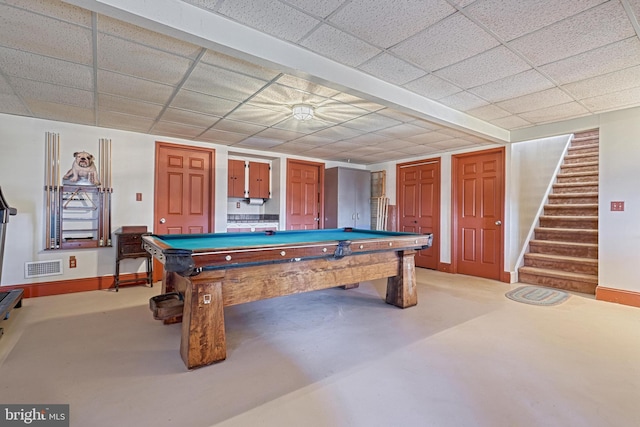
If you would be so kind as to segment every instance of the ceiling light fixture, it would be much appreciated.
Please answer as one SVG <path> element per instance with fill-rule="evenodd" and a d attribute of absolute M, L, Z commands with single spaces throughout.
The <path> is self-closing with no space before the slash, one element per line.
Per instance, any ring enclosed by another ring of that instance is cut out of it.
<path fill-rule="evenodd" d="M 292 106 L 292 113 L 294 118 L 298 120 L 305 121 L 312 119 L 314 116 L 314 109 L 311 105 L 305 104 L 300 104 Z"/>

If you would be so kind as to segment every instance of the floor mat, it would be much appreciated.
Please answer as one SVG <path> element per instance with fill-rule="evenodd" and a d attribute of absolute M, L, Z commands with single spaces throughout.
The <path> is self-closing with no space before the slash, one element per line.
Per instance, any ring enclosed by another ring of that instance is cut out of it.
<path fill-rule="evenodd" d="M 519 302 L 535 305 L 551 306 L 560 304 L 569 298 L 569 294 L 560 290 L 536 286 L 522 286 L 506 293 L 505 296 L 510 299 Z"/>

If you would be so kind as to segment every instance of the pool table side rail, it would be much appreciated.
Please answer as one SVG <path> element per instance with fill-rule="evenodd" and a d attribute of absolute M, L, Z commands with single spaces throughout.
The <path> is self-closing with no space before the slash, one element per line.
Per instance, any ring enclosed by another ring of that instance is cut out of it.
<path fill-rule="evenodd" d="M 202 250 L 189 250 L 173 248 L 153 236 L 143 236 L 145 249 L 166 266 L 164 270 L 191 275 L 195 269 L 204 268 L 210 269 L 229 268 L 261 263 L 294 262 L 302 259 L 319 258 L 338 258 L 336 252 L 343 241 L 334 241 L 307 243 L 283 244 L 265 246 L 246 246 L 238 249 Z M 349 249 L 346 256 L 392 250 L 396 251 L 412 249 L 416 250 L 425 249 L 431 246 L 432 240 L 432 235 L 402 234 L 366 239 L 347 240 Z"/>

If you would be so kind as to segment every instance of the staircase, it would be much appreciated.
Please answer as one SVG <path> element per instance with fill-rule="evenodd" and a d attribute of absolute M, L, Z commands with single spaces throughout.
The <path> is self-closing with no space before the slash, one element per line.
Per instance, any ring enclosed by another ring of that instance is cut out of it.
<path fill-rule="evenodd" d="M 575 134 L 549 197 L 543 213 L 535 230 L 535 236 L 529 245 L 529 252 L 524 257 L 524 266 L 519 269 L 519 282 L 557 288 L 584 293 L 594 294 L 598 283 L 598 192 L 599 136 L 598 130 L 594 130 Z"/>

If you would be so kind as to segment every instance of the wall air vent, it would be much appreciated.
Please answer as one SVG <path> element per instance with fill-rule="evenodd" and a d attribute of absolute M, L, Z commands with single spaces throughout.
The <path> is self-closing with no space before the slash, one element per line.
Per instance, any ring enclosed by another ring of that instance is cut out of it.
<path fill-rule="evenodd" d="M 31 278 L 47 276 L 58 275 L 63 275 L 62 266 L 62 260 L 50 260 L 48 261 L 26 262 L 25 265 L 25 278 Z"/>

